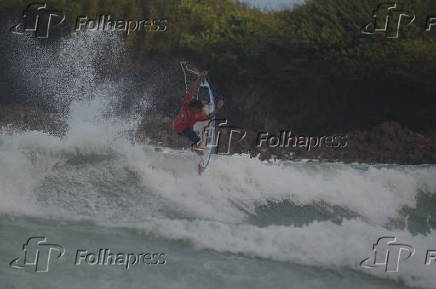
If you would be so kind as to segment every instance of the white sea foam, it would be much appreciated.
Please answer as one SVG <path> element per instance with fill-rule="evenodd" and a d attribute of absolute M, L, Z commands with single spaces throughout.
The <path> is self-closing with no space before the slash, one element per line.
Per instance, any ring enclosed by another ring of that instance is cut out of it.
<path fill-rule="evenodd" d="M 350 268 L 380 277 L 404 282 L 409 286 L 427 288 L 434 288 L 434 283 L 436 279 L 434 272 L 436 265 L 425 266 L 425 258 L 427 250 L 436 248 L 436 234 L 432 233 L 427 236 L 420 235 L 414 236 L 404 231 L 389 231 L 381 227 L 370 225 L 359 220 L 348 220 L 339 225 L 329 222 L 315 222 L 305 227 L 283 226 L 270 226 L 262 228 L 247 224 L 228 224 L 224 223 L 198 220 L 193 221 L 161 219 L 151 219 L 147 222 L 135 226 L 154 234 L 170 239 L 191 241 L 199 249 L 207 248 L 222 252 L 236 253 L 251 257 L 257 257 L 313 266 L 319 266 L 329 268 Z M 382 267 L 371 269 L 365 269 L 360 266 L 360 261 L 373 256 L 372 246 L 381 236 L 395 236 L 399 242 L 411 245 L 415 248 L 415 255 L 409 259 L 400 262 L 398 273 L 386 273 Z"/>
<path fill-rule="evenodd" d="M 207 248 L 222 252 L 240 253 L 249 256 L 316 266 L 340 266 L 360 270 L 358 263 L 371 254 L 371 245 L 382 235 L 395 235 L 402 242 L 411 244 L 420 252 L 433 247 L 434 234 L 413 236 L 407 230 L 387 231 L 384 226 L 393 219 L 402 218 L 400 211 L 404 206 L 415 208 L 418 192 L 432 194 L 436 192 L 436 167 L 381 167 L 337 164 L 267 163 L 244 155 L 215 157 L 201 178 L 196 171 L 196 158 L 193 154 L 172 150 L 156 153 L 151 146 L 131 143 L 125 136 L 125 132 L 136 128 L 136 122 L 114 118 L 110 109 L 116 85 L 96 85 L 94 77 L 69 84 L 64 90 L 61 78 L 55 78 L 57 74 L 51 72 L 40 79 L 57 79 L 46 89 L 61 90 L 59 96 L 70 104 L 66 118 L 68 130 L 64 137 L 57 137 L 40 132 L 24 131 L 11 134 L 0 132 L 0 214 L 7 214 L 64 218 L 87 218 L 104 225 L 138 228 L 167 239 L 187 240 L 199 248 Z M 249 223 L 247 217 L 256 213 L 256 208 L 270 201 L 289 201 L 295 204 L 308 205 L 319 203 L 342 207 L 360 216 L 337 224 L 329 222 L 313 222 L 303 227 L 276 225 L 260 227 Z M 400 279 L 412 286 L 431 287 L 436 280 L 431 267 L 424 267 L 422 253 L 417 253 L 414 259 L 402 264 L 400 275 L 390 275 L 377 271 L 367 272 L 386 278 Z M 75 45 L 63 46 L 63 53 L 79 60 L 80 54 L 73 53 Z M 86 92 L 90 97 L 74 97 L 78 91 Z M 93 75 L 94 71 L 89 67 L 84 71 Z M 49 68 L 53 63 L 47 60 Z M 32 67 L 28 66 L 25 75 Z"/>

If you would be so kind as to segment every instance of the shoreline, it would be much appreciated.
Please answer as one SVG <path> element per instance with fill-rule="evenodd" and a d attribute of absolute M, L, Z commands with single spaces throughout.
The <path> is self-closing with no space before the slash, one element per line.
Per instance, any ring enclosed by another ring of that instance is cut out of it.
<path fill-rule="evenodd" d="M 218 145 L 218 152 L 222 154 L 235 154 L 248 153 L 253 157 L 257 156 L 262 160 L 274 159 L 289 160 L 301 160 L 330 161 L 348 163 L 383 164 L 418 165 L 425 164 L 429 165 L 436 164 L 436 135 L 423 135 L 402 127 L 397 122 L 386 121 L 367 131 L 353 131 L 346 134 L 348 142 L 348 146 L 340 149 L 321 147 L 313 151 L 296 148 L 258 148 L 251 145 L 256 141 L 257 133 L 251 130 L 247 130 L 247 137 L 242 142 L 231 144 L 230 151 L 227 145 L 229 138 L 224 137 L 223 145 Z M 148 139 L 151 145 L 162 146 L 173 148 L 189 148 L 190 143 L 171 131 L 171 118 L 160 116 L 155 117 L 145 117 L 137 131 L 136 138 L 139 142 L 144 142 Z"/>
<path fill-rule="evenodd" d="M 429 165 L 436 164 L 436 135 L 424 135 L 403 127 L 398 122 L 386 121 L 369 130 L 363 131 L 357 130 L 343 134 L 332 134 L 332 137 L 337 136 L 347 137 L 346 147 L 318 147 L 313 150 L 309 150 L 305 147 L 257 147 L 253 144 L 259 141 L 259 133 L 252 130 L 247 130 L 245 140 L 238 142 L 232 142 L 229 149 L 229 133 L 224 130 L 220 130 L 222 140 L 218 147 L 218 154 L 248 154 L 252 157 L 257 157 L 261 160 L 278 160 L 326 162 L 357 163 L 372 165 Z M 39 109 L 20 105 L 2 105 L 0 109 L 0 126 L 3 130 L 14 129 L 43 131 L 55 135 L 64 135 L 67 130 L 67 126 L 64 122 L 59 120 L 59 115 L 45 112 Z M 189 148 L 191 143 L 174 133 L 171 128 L 171 118 L 160 115 L 145 115 L 133 136 L 137 143 L 148 143 L 153 146 L 160 147 L 166 147 L 176 149 Z M 298 138 L 300 134 L 293 136 Z"/>

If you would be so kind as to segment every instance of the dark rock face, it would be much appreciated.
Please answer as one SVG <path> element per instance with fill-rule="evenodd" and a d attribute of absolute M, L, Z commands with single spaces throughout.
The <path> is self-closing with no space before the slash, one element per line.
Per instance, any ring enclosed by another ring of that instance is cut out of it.
<path fill-rule="evenodd" d="M 220 140 L 218 144 L 218 154 L 231 154 L 248 153 L 254 157 L 258 157 L 263 160 L 268 159 L 282 159 L 293 160 L 304 159 L 349 162 L 377 163 L 412 164 L 436 164 L 436 134 L 426 135 L 415 132 L 391 120 L 380 124 L 370 130 L 364 131 L 354 131 L 347 134 L 327 136 L 308 136 L 296 135 L 292 136 L 289 146 L 277 147 L 263 143 L 259 147 L 260 132 L 247 130 L 245 138 L 241 139 L 242 134 L 236 134 L 233 140 L 229 139 L 231 130 L 237 126 L 224 126 L 219 129 L 220 135 Z M 0 106 L 0 127 L 12 129 L 38 130 L 57 135 L 63 135 L 66 130 L 66 124 L 61 121 L 58 115 L 44 112 L 38 109 L 14 105 L 12 106 Z M 147 115 L 143 119 L 135 134 L 136 141 L 140 143 L 147 143 L 156 147 L 189 148 L 191 143 L 187 139 L 176 134 L 172 129 L 172 118 L 160 115 Z M 318 147 L 314 146 L 312 142 L 312 147 L 308 149 L 307 143 L 312 139 L 321 140 Z M 280 136 L 280 132 L 271 132 L 271 135 Z"/>
<path fill-rule="evenodd" d="M 411 164 L 436 163 L 436 135 L 429 135 L 425 136 L 402 127 L 397 122 L 385 122 L 368 131 L 359 131 L 351 133 L 352 143 L 350 145 L 354 153 L 349 156 L 355 155 L 358 159 L 368 159 L 372 162 L 383 163 L 404 163 Z"/>
<path fill-rule="evenodd" d="M 306 146 L 286 147 L 257 146 L 259 133 L 252 131 L 247 131 L 246 137 L 241 141 L 232 142 L 229 154 L 248 153 L 252 156 L 257 156 L 261 159 L 269 159 L 273 158 L 293 160 L 304 159 L 351 162 L 374 163 L 415 164 L 436 164 L 436 136 L 419 134 L 401 126 L 395 122 L 387 121 L 367 131 L 356 131 L 338 136 L 324 136 L 324 140 L 335 137 L 342 137 L 342 144 L 329 146 L 325 145 L 313 148 L 309 151 Z M 163 117 L 149 117 L 144 119 L 137 133 L 137 141 L 146 141 L 155 146 L 167 146 L 175 148 L 189 147 L 189 141 L 173 132 L 171 126 L 171 119 Z M 230 128 L 220 128 L 222 139 L 218 147 L 218 153 L 226 154 L 228 150 L 229 132 Z"/>

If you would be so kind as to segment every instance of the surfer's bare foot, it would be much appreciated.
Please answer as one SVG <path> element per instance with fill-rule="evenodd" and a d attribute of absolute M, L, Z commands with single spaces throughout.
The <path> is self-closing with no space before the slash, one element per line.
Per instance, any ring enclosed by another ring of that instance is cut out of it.
<path fill-rule="evenodd" d="M 196 145 L 193 145 L 191 148 L 192 151 L 196 153 L 200 156 L 203 156 L 204 154 L 203 149 Z"/>
<path fill-rule="evenodd" d="M 200 149 L 196 148 L 192 148 L 192 151 L 198 154 L 199 156 L 203 156 L 204 154 L 204 152 Z"/>

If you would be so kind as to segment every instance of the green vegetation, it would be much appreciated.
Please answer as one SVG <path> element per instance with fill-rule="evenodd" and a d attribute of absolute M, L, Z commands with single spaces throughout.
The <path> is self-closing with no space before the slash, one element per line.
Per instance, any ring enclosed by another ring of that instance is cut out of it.
<path fill-rule="evenodd" d="M 361 26 L 372 21 L 371 13 L 380 2 L 373 0 L 309 0 L 291 10 L 264 12 L 230 0 L 79 0 L 73 1 L 59 0 L 48 2 L 59 9 L 64 9 L 68 15 L 93 15 L 110 14 L 116 17 L 131 18 L 159 18 L 168 20 L 168 31 L 164 32 L 134 34 L 127 37 L 127 44 L 144 63 L 150 56 L 187 55 L 211 71 L 216 86 L 234 108 L 235 120 L 244 125 L 261 128 L 291 128 L 312 133 L 340 132 L 358 128 L 369 128 L 385 120 L 394 120 L 417 130 L 433 129 L 436 118 L 434 113 L 436 86 L 432 78 L 436 75 L 436 31 L 426 32 L 424 28 L 426 17 L 436 13 L 436 2 L 432 0 L 397 1 L 399 7 L 416 13 L 416 22 L 401 31 L 401 39 L 387 39 L 380 35 L 368 36 L 360 33 Z M 23 6 L 24 1 L 3 0 L 0 5 L 3 14 Z"/>

